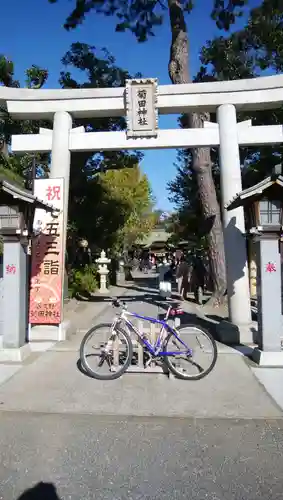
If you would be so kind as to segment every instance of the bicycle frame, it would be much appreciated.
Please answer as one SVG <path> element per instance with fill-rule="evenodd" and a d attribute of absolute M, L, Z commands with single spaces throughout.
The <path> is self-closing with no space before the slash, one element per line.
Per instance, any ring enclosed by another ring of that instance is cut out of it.
<path fill-rule="evenodd" d="M 170 305 L 164 320 L 160 320 L 150 317 L 144 316 L 134 313 L 130 312 L 125 309 L 123 309 L 120 315 L 113 320 L 112 329 L 115 330 L 115 326 L 121 321 L 123 321 L 130 331 L 134 333 L 140 340 L 145 346 L 149 352 L 153 356 L 174 356 L 182 354 L 192 356 L 192 351 L 184 342 L 178 335 L 175 329 L 170 326 L 167 322 L 171 311 Z M 132 317 L 156 324 L 159 324 L 161 327 L 159 335 L 154 345 L 151 344 L 132 323 L 128 318 Z M 185 350 L 183 351 L 162 351 L 162 344 L 166 337 L 165 332 L 167 334 L 172 333 L 177 340 L 184 346 Z"/>

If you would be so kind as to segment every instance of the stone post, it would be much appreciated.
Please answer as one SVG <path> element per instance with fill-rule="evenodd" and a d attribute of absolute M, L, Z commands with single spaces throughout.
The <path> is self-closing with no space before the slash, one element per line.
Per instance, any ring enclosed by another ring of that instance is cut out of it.
<path fill-rule="evenodd" d="M 283 351 L 281 350 L 282 322 L 281 283 L 281 260 L 279 248 L 279 234 L 263 234 L 256 237 L 257 263 L 258 274 L 257 285 L 258 312 L 258 343 L 259 349 L 254 351 L 253 357 L 259 364 L 271 366 L 278 365 L 282 366 L 283 360 Z"/>
<path fill-rule="evenodd" d="M 223 207 L 232 200 L 234 196 L 242 190 L 240 162 L 237 129 L 236 109 L 234 105 L 230 104 L 222 104 L 217 111 L 217 119 L 219 126 L 219 133 L 220 143 L 219 150 L 221 190 L 224 232 L 225 252 L 227 271 L 227 287 L 229 314 L 229 318 L 232 324 L 236 325 L 239 329 L 241 342 L 252 342 L 252 334 L 250 330 L 251 316 L 248 266 L 247 265 L 246 244 L 244 235 L 245 231 L 244 214 L 242 206 L 232 211 L 228 211 Z"/>
<path fill-rule="evenodd" d="M 107 266 L 111 261 L 110 259 L 106 258 L 106 254 L 104 250 L 102 250 L 101 253 L 100 258 L 96 259 L 96 261 L 99 265 L 98 268 L 98 272 L 100 275 L 100 287 L 99 292 L 102 294 L 108 293 L 107 282 L 107 276 L 109 272 Z"/>
<path fill-rule="evenodd" d="M 16 235 L 10 236 L 3 236 L 3 278 L 4 282 L 3 301 L 3 349 L 11 349 L 11 355 L 10 359 L 15 361 L 20 360 L 18 351 L 16 359 L 13 359 L 13 349 L 23 348 L 26 344 L 28 323 L 27 318 L 27 249 L 26 242 Z"/>

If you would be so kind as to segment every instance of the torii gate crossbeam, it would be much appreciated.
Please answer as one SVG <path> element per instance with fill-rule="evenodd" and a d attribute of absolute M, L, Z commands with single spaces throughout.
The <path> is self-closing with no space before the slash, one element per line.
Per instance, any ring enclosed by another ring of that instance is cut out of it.
<path fill-rule="evenodd" d="M 129 139 L 124 132 L 85 133 L 80 129 L 72 129 L 72 119 L 104 116 L 111 117 L 126 116 L 125 88 L 103 89 L 79 89 L 35 90 L 0 87 L 0 104 L 5 104 L 11 116 L 18 119 L 53 119 L 53 131 L 46 131 L 34 136 L 16 136 L 12 138 L 12 150 L 17 151 L 52 151 L 51 178 L 65 178 L 65 214 L 68 208 L 68 192 L 71 151 L 93 151 L 125 149 L 153 149 L 178 147 L 185 148 L 205 146 L 219 146 L 221 189 L 226 260 L 227 264 L 229 313 L 231 322 L 239 328 L 241 333 L 240 342 L 252 342 L 252 336 L 250 328 L 251 317 L 248 272 L 244 234 L 245 230 L 243 208 L 238 208 L 229 212 L 224 208 L 235 195 L 242 190 L 239 145 L 256 145 L 283 142 L 282 126 L 253 127 L 247 122 L 237 124 L 236 111 L 244 111 L 279 108 L 283 103 L 283 74 L 269 77 L 221 82 L 158 86 L 157 91 L 157 109 L 159 114 L 181 113 L 204 110 L 217 113 L 217 124 L 207 124 L 204 129 L 186 130 L 158 130 L 155 138 Z"/>

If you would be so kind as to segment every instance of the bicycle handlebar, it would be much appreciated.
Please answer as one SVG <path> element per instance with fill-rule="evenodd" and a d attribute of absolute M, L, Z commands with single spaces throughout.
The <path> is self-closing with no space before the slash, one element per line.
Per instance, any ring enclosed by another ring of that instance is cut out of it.
<path fill-rule="evenodd" d="M 165 315 L 166 320 L 170 319 L 169 318 L 169 316 L 177 316 L 181 314 L 183 314 L 184 311 L 183 310 L 178 303 L 175 302 L 175 308 L 172 302 L 170 305 L 170 303 L 169 302 L 167 311 Z M 114 298 L 112 301 L 112 306 L 115 308 L 121 308 L 125 310 L 127 310 L 127 307 L 125 302 L 118 299 L 119 298 Z"/>

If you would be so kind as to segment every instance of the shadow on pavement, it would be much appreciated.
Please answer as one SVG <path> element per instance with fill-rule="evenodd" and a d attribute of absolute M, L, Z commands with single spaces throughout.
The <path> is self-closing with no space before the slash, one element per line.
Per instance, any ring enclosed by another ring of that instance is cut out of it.
<path fill-rule="evenodd" d="M 158 279 L 156 276 L 149 276 L 142 278 L 138 277 L 134 277 L 133 281 L 131 283 L 127 283 L 126 285 L 127 289 L 137 291 L 152 290 L 156 290 L 157 293 Z M 125 284 L 117 284 L 117 288 L 124 288 Z"/>
<path fill-rule="evenodd" d="M 163 319 L 168 308 L 169 301 L 162 299 L 157 288 L 157 278 L 155 277 L 146 276 L 141 278 L 134 278 L 133 285 L 128 286 L 129 290 L 137 291 L 145 293 L 137 295 L 128 295 L 123 297 L 122 301 L 126 303 L 143 302 L 150 304 L 155 304 L 161 311 L 158 318 Z M 219 340 L 217 333 L 217 326 L 224 318 L 220 315 L 205 315 L 205 307 L 200 314 L 197 313 L 184 311 L 180 317 L 181 325 L 189 324 L 193 324 L 208 330 L 216 340 Z M 170 301 L 178 305 L 182 308 L 186 303 L 182 302 L 173 288 L 173 292 Z M 195 302 L 193 299 L 187 302 Z"/>
<path fill-rule="evenodd" d="M 211 321 L 209 316 L 199 316 L 196 314 L 192 313 L 184 312 L 182 316 L 180 317 L 181 319 L 181 325 L 189 324 L 193 324 L 200 327 L 202 329 L 208 330 L 215 339 L 215 340 L 219 340 L 219 337 L 217 333 L 217 326 L 220 321 L 220 319 L 217 315 L 215 321 Z"/>
<path fill-rule="evenodd" d="M 38 484 L 31 488 L 26 490 L 18 499 L 19 500 L 60 500 L 59 496 L 57 495 L 57 491 L 55 487 L 52 483 L 39 482 Z"/>
<path fill-rule="evenodd" d="M 87 372 L 83 367 L 81 361 L 81 359 L 78 359 L 76 365 L 77 365 L 77 369 L 84 375 L 90 378 L 95 378 L 91 376 L 90 373 Z"/>
<path fill-rule="evenodd" d="M 158 317 L 163 320 L 166 311 L 170 302 L 183 308 L 187 302 L 182 302 L 174 289 L 173 288 L 171 300 L 166 300 L 160 297 L 158 288 L 157 287 L 157 277 L 148 275 L 144 277 L 134 277 L 133 283 L 126 286 L 129 291 L 133 291 L 133 295 L 125 295 L 120 298 L 120 301 L 128 305 L 137 302 L 143 302 L 151 305 L 153 304 L 157 306 L 159 310 Z M 223 316 L 215 314 L 205 314 L 205 307 L 195 312 L 188 312 L 184 310 L 183 314 L 180 317 L 181 325 L 190 324 L 194 324 L 209 331 L 217 341 L 219 339 L 217 333 L 217 325 L 224 319 Z M 102 297 L 103 302 L 111 304 L 114 297 Z M 117 289 L 123 285 L 117 285 Z M 98 300 L 94 296 L 92 300 Z M 78 366 L 81 372 L 83 370 Z M 138 294 L 134 293 L 136 292 L 141 292 Z"/>

